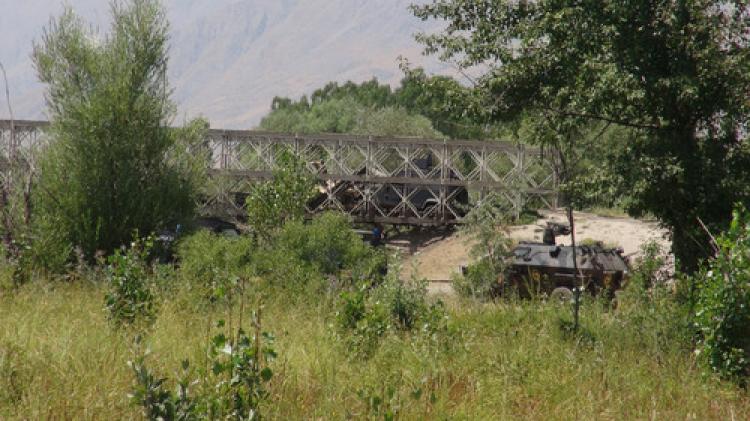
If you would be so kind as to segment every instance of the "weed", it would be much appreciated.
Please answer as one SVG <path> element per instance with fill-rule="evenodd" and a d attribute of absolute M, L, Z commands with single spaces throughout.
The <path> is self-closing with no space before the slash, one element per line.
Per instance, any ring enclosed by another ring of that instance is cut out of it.
<path fill-rule="evenodd" d="M 345 291 L 340 294 L 336 315 L 336 320 L 344 341 L 356 356 L 367 356 L 376 351 L 382 338 L 390 331 L 397 333 L 412 333 L 430 335 L 446 330 L 446 312 L 441 302 L 428 303 L 426 295 L 426 287 L 424 283 L 408 283 L 388 278 L 384 283 L 374 286 L 365 284 L 355 291 Z"/>
<path fill-rule="evenodd" d="M 148 258 L 153 241 L 150 237 L 143 240 L 137 240 L 131 244 L 130 248 L 124 251 L 116 250 L 114 254 L 108 258 L 108 265 L 106 271 L 106 278 L 110 288 L 105 297 L 105 304 L 109 318 L 117 327 L 128 326 L 141 322 L 147 325 L 153 322 L 156 317 L 157 310 L 155 297 L 152 291 L 150 269 L 148 263 Z"/>
<path fill-rule="evenodd" d="M 241 327 L 230 335 L 219 333 L 210 338 L 207 348 L 207 361 L 208 371 L 203 372 L 200 380 L 190 380 L 190 364 L 188 360 L 181 361 L 182 375 L 174 392 L 164 387 L 168 380 L 164 378 L 157 378 L 145 365 L 146 355 L 140 355 L 129 363 L 135 377 L 134 389 L 130 396 L 132 401 L 142 408 L 144 416 L 149 419 L 182 420 L 215 419 L 260 420 L 260 405 L 268 396 L 266 386 L 273 376 L 272 370 L 268 367 L 267 362 L 275 358 L 276 354 L 272 346 L 273 336 L 260 330 L 260 312 L 253 315 L 254 333 L 249 336 Z M 191 393 L 191 387 L 202 383 L 203 387 L 196 393 Z M 215 325 L 220 329 L 225 329 L 225 322 L 221 320 Z"/>

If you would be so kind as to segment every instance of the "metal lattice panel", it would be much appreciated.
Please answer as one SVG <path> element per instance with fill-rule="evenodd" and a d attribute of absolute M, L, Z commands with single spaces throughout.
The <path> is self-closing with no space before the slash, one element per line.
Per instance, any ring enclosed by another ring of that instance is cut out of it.
<path fill-rule="evenodd" d="M 271 178 L 283 153 L 290 152 L 300 157 L 309 172 L 320 180 L 320 196 L 308 205 L 308 211 L 315 213 L 331 209 L 349 213 L 355 220 L 416 224 L 443 224 L 461 222 L 470 197 L 476 200 L 492 194 L 507 202 L 509 208 L 519 213 L 529 202 L 538 207 L 555 208 L 556 204 L 557 179 L 551 157 L 543 155 L 539 150 L 502 142 L 442 141 L 408 138 L 388 138 L 342 135 L 317 135 L 301 136 L 253 131 L 225 130 L 208 130 L 204 143 L 210 155 L 208 162 L 210 178 L 201 203 L 201 213 L 214 216 L 244 215 L 244 199 L 254 183 Z M 16 150 L 29 150 L 44 139 L 45 122 L 16 121 L 14 125 Z M 0 120 L 0 139 L 4 159 L 8 159 L 11 138 L 9 122 Z"/>

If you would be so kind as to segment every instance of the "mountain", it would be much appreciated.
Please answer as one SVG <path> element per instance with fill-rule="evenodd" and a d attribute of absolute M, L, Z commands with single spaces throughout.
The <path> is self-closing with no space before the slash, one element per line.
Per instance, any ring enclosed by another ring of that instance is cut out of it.
<path fill-rule="evenodd" d="M 434 73 L 451 74 L 449 67 L 434 58 L 421 56 L 421 46 L 412 39 L 415 32 L 437 30 L 438 24 L 421 22 L 407 10 L 410 0 L 165 0 L 172 31 L 170 77 L 179 111 L 178 120 L 202 115 L 210 119 L 212 127 L 243 128 L 253 127 L 268 111 L 272 99 L 275 95 L 297 97 L 306 94 L 330 81 L 362 81 L 376 77 L 381 81 L 396 85 L 402 76 L 398 66 L 398 57 L 402 56 Z M 7 67 L 15 118 L 44 118 L 43 88 L 37 81 L 30 58 L 32 41 L 39 38 L 45 25 L 62 11 L 60 0 L 0 0 L 0 61 Z M 108 4 L 101 0 L 73 0 L 68 2 L 79 14 L 99 28 L 108 28 Z M 7 109 L 0 107 L 0 118 L 7 118 Z"/>

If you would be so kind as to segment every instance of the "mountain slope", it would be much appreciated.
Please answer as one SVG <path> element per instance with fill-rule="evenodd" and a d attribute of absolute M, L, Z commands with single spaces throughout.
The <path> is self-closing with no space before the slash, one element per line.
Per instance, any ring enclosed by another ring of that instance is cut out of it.
<path fill-rule="evenodd" d="M 447 67 L 434 59 L 421 57 L 421 47 L 412 39 L 415 32 L 434 29 L 435 23 L 426 24 L 413 17 L 407 9 L 409 0 L 165 0 L 172 27 L 171 79 L 179 109 L 179 119 L 202 115 L 208 117 L 213 127 L 230 127 L 245 128 L 254 126 L 268 110 L 272 98 L 276 95 L 298 97 L 330 81 L 361 81 L 376 77 L 382 81 L 394 84 L 402 78 L 396 58 L 403 56 L 431 71 L 445 73 Z M 0 15 L 0 60 L 8 67 L 16 118 L 43 118 L 43 89 L 36 81 L 29 56 L 33 39 L 37 39 L 51 15 L 58 15 L 62 9 L 58 0 L 39 0 L 24 2 L 0 0 L 0 10 L 10 11 Z M 99 27 L 108 27 L 108 7 L 100 0 L 76 0 L 71 2 L 74 9 Z M 3 106 L 0 118 L 8 116 Z"/>

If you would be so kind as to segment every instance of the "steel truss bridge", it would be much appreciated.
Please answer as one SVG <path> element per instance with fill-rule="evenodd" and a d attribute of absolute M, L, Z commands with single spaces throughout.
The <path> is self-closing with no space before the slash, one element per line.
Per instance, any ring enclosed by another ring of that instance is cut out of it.
<path fill-rule="evenodd" d="M 351 215 L 355 221 L 419 225 L 442 225 L 460 223 L 472 203 L 493 195 L 511 211 L 518 214 L 525 208 L 557 208 L 557 180 L 553 154 L 536 149 L 506 142 L 439 140 L 342 135 L 293 135 L 253 131 L 208 129 L 202 149 L 208 152 L 207 162 L 209 177 L 199 208 L 202 215 L 224 218 L 236 218 L 245 214 L 244 200 L 254 183 L 272 178 L 282 155 L 290 152 L 301 158 L 309 172 L 320 181 L 320 195 L 306 206 L 311 214 L 329 210 L 337 210 Z M 0 143 L 3 162 L 13 153 L 23 154 L 46 143 L 46 121 L 14 121 L 11 135 L 11 121 L 0 119 Z"/>

